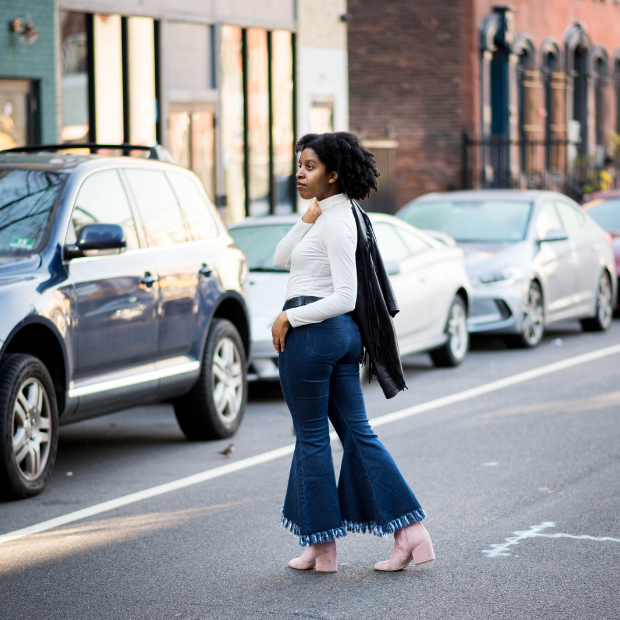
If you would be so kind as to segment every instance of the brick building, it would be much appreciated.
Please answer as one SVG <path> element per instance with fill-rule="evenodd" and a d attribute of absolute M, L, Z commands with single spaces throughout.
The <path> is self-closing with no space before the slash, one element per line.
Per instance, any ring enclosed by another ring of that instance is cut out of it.
<path fill-rule="evenodd" d="M 510 7 L 496 5 L 490 0 L 385 0 L 379 3 L 368 0 L 349 0 L 349 49 L 350 125 L 375 151 L 384 170 L 380 194 L 371 200 L 371 208 L 392 212 L 420 194 L 462 187 L 546 187 L 560 190 L 579 198 L 588 187 L 599 183 L 599 174 L 618 155 L 615 134 L 620 133 L 620 3 L 616 0 L 514 0 Z"/>

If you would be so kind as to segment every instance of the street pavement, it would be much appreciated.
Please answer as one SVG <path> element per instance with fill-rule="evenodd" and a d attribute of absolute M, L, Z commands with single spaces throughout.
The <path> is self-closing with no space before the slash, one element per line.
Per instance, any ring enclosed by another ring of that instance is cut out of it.
<path fill-rule="evenodd" d="M 0 620 L 278 619 L 515 619 L 611 620 L 620 618 L 620 352 L 501 387 L 384 424 L 376 429 L 428 514 L 426 524 L 434 543 L 437 561 L 395 573 L 374 573 L 372 564 L 390 556 L 392 542 L 369 535 L 349 535 L 339 542 L 339 571 L 334 575 L 288 569 L 287 561 L 302 552 L 294 537 L 280 527 L 279 516 L 290 465 L 290 451 L 284 456 L 38 533 L 0 544 Z M 139 408 L 62 428 L 56 470 L 47 490 L 37 498 L 0 504 L 0 536 L 75 511 L 291 445 L 294 441 L 290 416 L 277 385 L 253 385 L 243 425 L 232 441 L 187 443 L 168 404 Z M 369 418 L 375 418 L 620 343 L 620 320 L 605 334 L 582 334 L 578 324 L 567 324 L 551 330 L 536 350 L 507 350 L 499 339 L 477 339 L 465 363 L 458 369 L 433 369 L 426 355 L 404 360 L 408 390 L 387 402 L 376 383 L 364 387 Z M 332 447 L 336 466 L 343 451 L 336 440 Z M 228 457 L 218 453 L 233 442 L 236 450 Z"/>

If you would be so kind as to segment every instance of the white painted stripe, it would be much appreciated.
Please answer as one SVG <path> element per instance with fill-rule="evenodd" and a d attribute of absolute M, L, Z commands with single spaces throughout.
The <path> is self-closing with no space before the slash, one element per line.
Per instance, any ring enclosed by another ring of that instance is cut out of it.
<path fill-rule="evenodd" d="M 277 449 L 167 483 L 98 504 L 21 529 L 0 536 L 0 544 L 15 540 L 33 534 L 39 533 L 124 506 L 194 485 L 278 459 L 292 454 L 294 450 L 294 443 Z M 375 418 L 370 422 L 374 428 L 486 394 L 553 373 L 604 358 L 613 355 L 620 354 L 620 344 L 580 355 L 517 374 L 457 393 Z M 330 435 L 332 441 L 338 437 L 333 431 Z"/>

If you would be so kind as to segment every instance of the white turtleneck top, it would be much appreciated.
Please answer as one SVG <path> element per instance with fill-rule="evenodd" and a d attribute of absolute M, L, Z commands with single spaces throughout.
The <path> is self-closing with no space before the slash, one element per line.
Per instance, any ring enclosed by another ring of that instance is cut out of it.
<path fill-rule="evenodd" d="M 302 296 L 323 297 L 319 301 L 286 311 L 289 322 L 294 327 L 315 323 L 352 311 L 355 307 L 357 294 L 357 277 L 355 255 L 357 240 L 357 231 L 350 200 L 342 193 L 318 202 L 322 212 L 313 225 L 300 220 L 279 243 L 274 254 L 274 265 L 278 268 L 290 268 L 286 299 Z"/>

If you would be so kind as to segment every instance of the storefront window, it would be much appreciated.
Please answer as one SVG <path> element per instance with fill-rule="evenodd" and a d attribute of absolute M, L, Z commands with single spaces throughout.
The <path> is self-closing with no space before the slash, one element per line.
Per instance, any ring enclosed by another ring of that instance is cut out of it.
<path fill-rule="evenodd" d="M 127 64 L 129 76 L 128 84 L 129 96 L 129 141 L 133 144 L 148 145 L 156 143 L 156 105 L 154 19 L 142 17 L 128 17 L 127 22 Z"/>
<path fill-rule="evenodd" d="M 62 73 L 62 121 L 61 138 L 63 142 L 81 142 L 88 141 L 89 133 L 88 74 L 87 14 L 60 11 L 60 21 L 62 53 L 61 69 Z"/>
<path fill-rule="evenodd" d="M 117 15 L 93 15 L 93 22 L 94 72 L 95 82 L 96 138 L 98 142 L 115 144 L 123 142 L 124 136 L 123 110 L 122 46 L 121 27 L 121 17 Z"/>
<path fill-rule="evenodd" d="M 254 216 L 267 214 L 269 210 L 270 181 L 269 176 L 269 106 L 267 32 L 263 30 L 253 29 L 247 29 L 247 81 L 248 111 L 247 130 L 249 165 L 249 214 Z"/>
<path fill-rule="evenodd" d="M 273 31 L 272 36 L 272 54 L 271 69 L 272 73 L 273 153 L 273 201 L 275 213 L 279 214 L 293 212 L 293 188 L 292 184 L 293 164 L 293 74 L 292 41 L 291 33 L 284 31 Z"/>
<path fill-rule="evenodd" d="M 227 199 L 226 216 L 227 223 L 231 223 L 241 220 L 245 215 L 244 152 L 244 107 L 243 82 L 242 31 L 240 27 L 222 26 L 221 31 L 221 68 L 222 72 L 221 87 L 222 114 L 221 125 L 222 130 L 223 166 L 225 191 Z"/>
<path fill-rule="evenodd" d="M 213 200 L 215 195 L 215 185 L 214 112 L 207 109 L 191 112 L 181 109 L 177 110 L 173 109 L 169 116 L 169 143 L 171 155 L 178 164 L 192 170 L 199 178 L 203 185 L 208 196 Z M 170 104 L 174 108 L 181 108 L 182 104 Z"/>

